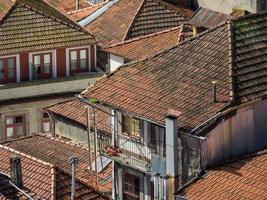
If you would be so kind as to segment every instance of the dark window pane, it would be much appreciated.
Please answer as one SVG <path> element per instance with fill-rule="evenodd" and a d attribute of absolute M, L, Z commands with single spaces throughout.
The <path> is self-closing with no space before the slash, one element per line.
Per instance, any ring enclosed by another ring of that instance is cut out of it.
<path fill-rule="evenodd" d="M 18 116 L 16 117 L 15 118 L 15 123 L 23 123 L 24 119 L 23 121 L 23 116 Z"/>

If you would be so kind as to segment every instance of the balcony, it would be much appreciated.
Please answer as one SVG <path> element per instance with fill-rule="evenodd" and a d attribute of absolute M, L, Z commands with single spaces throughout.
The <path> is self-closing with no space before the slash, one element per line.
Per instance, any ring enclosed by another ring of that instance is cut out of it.
<path fill-rule="evenodd" d="M 67 77 L 64 77 L 47 79 L 28 81 L 17 83 L 13 83 L 2 85 L 0 85 L 0 102 L 7 101 L 14 99 L 20 99 L 32 97 L 38 97 L 56 94 L 64 94 L 71 93 L 80 92 L 86 88 L 94 84 L 97 79 L 103 76 L 103 72 L 91 72 L 93 73 L 80 74 Z"/>
<path fill-rule="evenodd" d="M 117 138 L 115 142 L 117 148 L 108 147 L 103 145 L 99 145 L 101 146 L 101 151 L 104 152 L 105 156 L 109 157 L 109 158 L 114 160 L 119 163 L 129 166 L 145 173 L 150 173 L 151 171 L 151 160 L 156 151 L 152 148 L 140 142 L 121 135 Z"/>

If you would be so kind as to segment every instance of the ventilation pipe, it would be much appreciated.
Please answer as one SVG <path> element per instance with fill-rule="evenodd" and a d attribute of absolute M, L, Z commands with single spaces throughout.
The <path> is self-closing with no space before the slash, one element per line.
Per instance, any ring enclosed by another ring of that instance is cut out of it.
<path fill-rule="evenodd" d="M 69 158 L 70 163 L 71 163 L 72 170 L 72 174 L 71 189 L 71 200 L 74 200 L 75 198 L 76 182 L 76 170 L 78 162 L 78 158 L 73 156 Z"/>
<path fill-rule="evenodd" d="M 216 103 L 217 101 L 217 81 L 212 81 L 213 91 L 213 102 Z"/>

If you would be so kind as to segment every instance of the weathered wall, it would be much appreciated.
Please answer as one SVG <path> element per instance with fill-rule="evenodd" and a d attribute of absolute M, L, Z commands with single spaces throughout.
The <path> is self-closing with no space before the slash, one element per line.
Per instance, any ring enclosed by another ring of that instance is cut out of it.
<path fill-rule="evenodd" d="M 255 13 L 267 9 L 267 4 L 266 0 L 194 0 L 194 5 L 196 6 L 203 7 L 208 9 L 213 10 L 224 13 L 229 14 L 231 13 L 233 8 L 237 8 L 247 10 L 253 13 Z"/>
<path fill-rule="evenodd" d="M 66 98 L 57 98 L 53 99 L 41 100 L 35 101 L 31 101 L 23 103 L 12 104 L 8 105 L 0 105 L 0 116 L 1 114 L 0 121 L 0 141 L 3 140 L 4 124 L 5 116 L 10 116 L 20 114 L 25 114 L 26 120 L 26 134 L 29 135 L 35 134 L 40 132 L 41 130 L 41 113 L 43 109 L 43 108 L 56 103 L 64 100 Z"/>
<path fill-rule="evenodd" d="M 115 70 L 120 66 L 124 64 L 124 60 L 123 58 L 113 54 L 110 54 L 110 62 L 109 60 L 110 66 L 110 72 L 114 71 Z"/>
<path fill-rule="evenodd" d="M 207 153 L 206 151 L 207 164 L 210 165 L 226 160 L 230 158 L 237 157 L 242 155 L 260 150 L 267 147 L 267 100 L 264 100 L 248 107 L 239 109 L 233 114 L 227 118 L 222 120 L 207 136 Z"/>

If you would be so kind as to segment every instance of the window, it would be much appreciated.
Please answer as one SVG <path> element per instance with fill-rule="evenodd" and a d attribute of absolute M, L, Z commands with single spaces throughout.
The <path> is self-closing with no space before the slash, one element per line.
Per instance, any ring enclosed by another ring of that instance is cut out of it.
<path fill-rule="evenodd" d="M 123 199 L 126 200 L 139 200 L 140 198 L 140 180 L 139 178 L 129 174 L 125 173 L 124 175 L 123 173 Z"/>
<path fill-rule="evenodd" d="M 166 153 L 166 142 L 165 133 L 165 129 L 155 124 L 151 123 L 150 122 L 150 127 L 149 144 L 150 148 L 154 150 L 153 151 L 154 153 L 165 157 Z"/>
<path fill-rule="evenodd" d="M 70 68 L 71 74 L 85 72 L 89 71 L 88 70 L 88 49 L 78 49 L 76 50 L 71 50 L 70 53 Z"/>
<path fill-rule="evenodd" d="M 6 83 L 15 82 L 16 80 L 16 58 L 14 57 L 11 57 L 7 58 L 0 58 L 0 83 Z"/>
<path fill-rule="evenodd" d="M 128 135 L 132 137 L 139 138 L 140 136 L 140 120 L 133 117 L 131 117 L 123 115 L 122 120 L 123 128 L 122 126 L 123 130 L 123 133 Z"/>
<path fill-rule="evenodd" d="M 11 139 L 18 138 L 24 136 L 25 136 L 25 117 L 24 115 L 21 115 L 17 116 L 10 116 L 6 117 L 5 123 L 6 133 L 6 139 Z"/>
<path fill-rule="evenodd" d="M 51 132 L 51 121 L 49 116 L 47 112 L 42 112 L 42 116 L 41 123 L 42 133 L 47 133 Z"/>
<path fill-rule="evenodd" d="M 34 79 L 38 79 L 51 78 L 52 74 L 52 53 L 43 53 L 41 54 L 37 54 L 33 55 L 33 73 Z"/>

